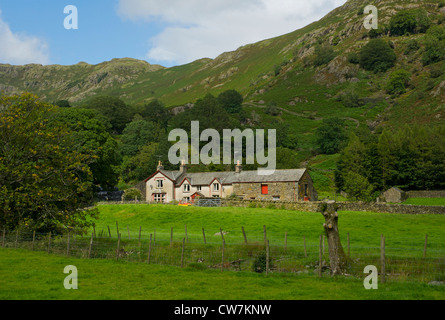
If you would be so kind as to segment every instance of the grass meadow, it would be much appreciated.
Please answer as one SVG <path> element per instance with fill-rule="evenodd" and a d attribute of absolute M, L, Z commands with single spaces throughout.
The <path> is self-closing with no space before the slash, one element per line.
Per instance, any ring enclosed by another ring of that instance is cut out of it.
<path fill-rule="evenodd" d="M 48 254 L 44 248 L 40 251 L 25 250 L 26 244 L 17 248 L 11 245 L 0 248 L 0 299 L 7 300 L 230 300 L 415 300 L 445 299 L 445 287 L 429 285 L 430 281 L 445 281 L 445 245 L 444 228 L 445 217 L 440 215 L 400 215 L 365 212 L 339 212 L 339 225 L 343 248 L 347 248 L 346 240 L 349 232 L 350 240 L 350 253 L 354 267 L 349 276 L 331 277 L 326 269 L 320 279 L 313 267 L 317 264 L 319 251 L 319 238 L 323 231 L 323 216 L 319 213 L 301 212 L 277 209 L 245 208 L 204 208 L 161 205 L 99 205 L 100 216 L 95 228 L 98 239 L 95 243 L 107 244 L 108 256 L 99 256 L 99 245 L 90 260 L 85 255 L 89 237 L 80 238 L 71 244 L 73 254 L 69 257 L 65 256 L 64 238 L 52 242 L 52 252 Z M 232 268 L 212 268 L 194 261 L 202 254 L 208 260 L 221 261 L 221 235 L 218 231 L 223 230 L 226 248 L 225 262 L 241 257 L 251 263 L 246 254 L 251 250 L 264 250 L 264 225 L 270 243 L 273 266 L 278 267 L 267 274 L 253 272 L 247 264 L 237 271 Z M 386 236 L 387 281 L 379 284 L 378 290 L 365 290 L 363 268 L 370 263 L 379 267 L 380 247 L 380 238 L 382 234 Z M 122 238 L 121 247 L 137 247 L 140 230 L 143 244 L 135 258 L 115 259 L 116 249 L 117 225 Z M 66 265 L 77 266 L 79 274 L 79 290 L 66 290 L 62 284 L 66 276 L 63 272 Z M 157 240 L 151 264 L 147 264 L 148 239 L 155 234 Z M 178 262 L 181 258 L 181 243 L 186 236 L 188 240 L 185 252 L 186 259 L 182 267 Z M 424 257 L 425 234 L 428 234 L 427 257 Z M 241 227 L 245 229 L 249 245 L 243 245 L 244 239 Z M 83 247 L 83 253 L 75 257 L 76 246 Z M 307 255 L 303 255 L 303 236 L 306 240 Z M 203 243 L 203 227 L 206 235 L 206 244 Z M 173 245 L 169 241 L 173 227 Z M 162 259 L 173 258 L 173 263 Z M 325 252 L 326 265 L 329 257 Z M 108 226 L 112 235 L 109 239 Z"/>

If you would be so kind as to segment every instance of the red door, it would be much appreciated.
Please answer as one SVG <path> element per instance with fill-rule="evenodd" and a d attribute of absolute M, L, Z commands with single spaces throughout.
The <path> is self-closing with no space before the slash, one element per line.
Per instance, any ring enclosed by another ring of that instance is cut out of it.
<path fill-rule="evenodd" d="M 268 194 L 268 185 L 263 185 L 261 186 L 262 190 L 262 194 L 264 194 L 264 195 Z"/>

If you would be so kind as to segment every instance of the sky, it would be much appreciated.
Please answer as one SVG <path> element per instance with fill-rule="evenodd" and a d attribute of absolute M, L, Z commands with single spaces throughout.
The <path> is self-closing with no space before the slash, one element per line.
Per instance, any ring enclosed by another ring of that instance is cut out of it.
<path fill-rule="evenodd" d="M 240 46 L 289 33 L 320 19 L 329 12 L 345 3 L 346 0 L 109 0 L 41 0 L 37 1 L 23 0 L 0 0 L 0 63 L 23 65 L 28 63 L 71 65 L 81 62 L 96 64 L 116 58 L 129 57 L 168 67 L 185 64 L 203 58 L 214 58 L 225 52 L 235 50 Z M 75 22 L 75 13 L 71 11 L 64 12 L 65 6 L 74 6 L 77 10 L 77 29 L 65 28 Z"/>

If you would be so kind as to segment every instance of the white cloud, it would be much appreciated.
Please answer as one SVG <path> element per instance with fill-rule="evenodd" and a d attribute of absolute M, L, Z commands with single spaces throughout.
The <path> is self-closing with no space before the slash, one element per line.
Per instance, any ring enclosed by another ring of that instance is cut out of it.
<path fill-rule="evenodd" d="M 47 43 L 41 39 L 24 34 L 12 32 L 8 24 L 2 19 L 0 9 L 0 63 L 6 63 L 15 65 L 19 65 L 31 63 L 48 64 L 49 62 L 49 52 Z"/>
<path fill-rule="evenodd" d="M 160 34 L 150 40 L 151 48 L 147 55 L 148 59 L 152 61 L 183 64 L 197 59 L 206 57 L 213 58 L 226 51 L 234 50 L 240 46 L 287 33 L 303 27 L 319 19 L 335 8 L 345 3 L 346 0 L 219 0 L 168 0 L 164 1 L 154 0 L 119 0 L 118 13 L 123 18 L 133 20 L 162 21 L 168 25 Z"/>

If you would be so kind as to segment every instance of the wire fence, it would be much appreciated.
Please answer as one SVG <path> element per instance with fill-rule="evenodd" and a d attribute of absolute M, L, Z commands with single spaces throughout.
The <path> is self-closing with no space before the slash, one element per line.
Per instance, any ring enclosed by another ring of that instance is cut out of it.
<path fill-rule="evenodd" d="M 186 228 L 181 232 L 155 230 L 142 232 L 142 228 L 135 232 L 125 229 L 117 235 L 112 235 L 109 227 L 107 231 L 94 232 L 88 237 L 69 233 L 61 235 L 45 234 L 33 232 L 7 231 L 0 231 L 0 247 L 41 251 L 53 254 L 88 259 L 110 259 L 152 264 L 193 268 L 201 270 L 210 268 L 223 271 L 276 272 L 288 272 L 326 275 L 330 273 L 328 242 L 325 236 L 315 235 L 291 237 L 286 233 L 281 237 L 268 235 L 265 227 L 263 232 L 246 232 L 243 227 L 241 233 L 233 235 L 221 230 L 215 233 L 202 230 L 202 234 L 188 233 Z M 445 281 L 445 237 L 436 237 L 386 238 L 372 239 L 369 246 L 364 246 L 362 239 L 358 245 L 348 235 L 343 238 L 343 248 L 350 262 L 347 275 L 362 277 L 366 266 L 373 265 L 377 267 L 381 281 L 417 281 L 422 282 Z"/>

